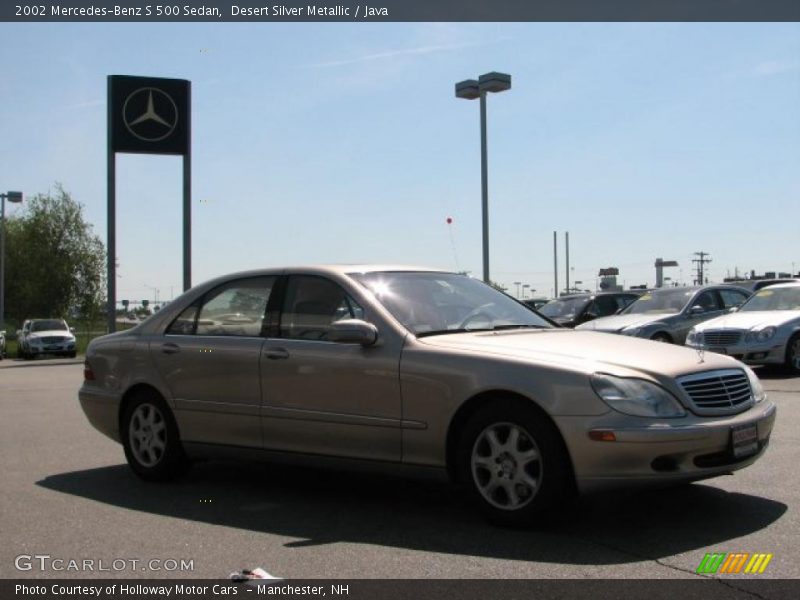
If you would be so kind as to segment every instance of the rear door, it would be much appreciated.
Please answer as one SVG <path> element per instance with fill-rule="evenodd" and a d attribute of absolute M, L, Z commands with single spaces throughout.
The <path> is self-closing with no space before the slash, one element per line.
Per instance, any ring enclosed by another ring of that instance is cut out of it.
<path fill-rule="evenodd" d="M 184 441 L 252 447 L 261 447 L 260 409 L 261 395 L 259 364 L 264 339 L 266 307 L 277 276 L 261 276 L 234 280 L 211 290 L 195 304 L 189 307 L 170 325 L 162 339 L 151 342 L 151 355 L 174 400 L 175 414 Z"/>

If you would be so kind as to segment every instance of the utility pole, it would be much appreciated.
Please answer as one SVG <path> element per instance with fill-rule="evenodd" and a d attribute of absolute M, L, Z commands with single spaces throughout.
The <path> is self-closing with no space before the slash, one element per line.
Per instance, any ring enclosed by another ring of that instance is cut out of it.
<path fill-rule="evenodd" d="M 712 262 L 709 254 L 703 251 L 695 252 L 694 255 L 700 257 L 691 261 L 697 264 L 697 276 L 696 283 L 699 285 L 705 285 L 706 281 L 704 273 L 704 264 Z"/>
<path fill-rule="evenodd" d="M 557 233 L 555 230 L 553 233 L 553 246 L 554 268 L 554 298 L 559 298 L 558 283 L 558 276 L 557 271 L 558 271 L 557 248 Z"/>

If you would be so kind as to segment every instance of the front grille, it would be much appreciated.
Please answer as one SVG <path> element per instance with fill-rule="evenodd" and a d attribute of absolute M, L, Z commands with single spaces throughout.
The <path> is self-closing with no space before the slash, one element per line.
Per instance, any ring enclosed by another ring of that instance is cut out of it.
<path fill-rule="evenodd" d="M 690 400 L 694 412 L 700 415 L 723 415 L 739 413 L 750 407 L 754 401 L 748 377 L 741 369 L 726 369 L 705 372 L 678 378 L 678 382 Z"/>
<path fill-rule="evenodd" d="M 52 336 L 50 337 L 45 337 L 41 338 L 44 344 L 53 344 L 60 343 L 66 340 L 68 338 L 61 336 Z"/>
<path fill-rule="evenodd" d="M 738 344 L 742 336 L 742 332 L 734 330 L 708 330 L 703 332 L 703 338 L 706 346 L 726 346 Z"/>

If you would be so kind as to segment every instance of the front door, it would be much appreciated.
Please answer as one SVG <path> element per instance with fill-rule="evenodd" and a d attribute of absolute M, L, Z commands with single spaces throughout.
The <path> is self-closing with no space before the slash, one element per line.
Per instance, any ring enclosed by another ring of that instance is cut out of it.
<path fill-rule="evenodd" d="M 369 316 L 340 285 L 324 277 L 295 275 L 288 278 L 281 314 L 279 337 L 266 340 L 261 360 L 263 391 L 263 424 L 264 448 L 316 454 L 395 461 L 401 459 L 401 401 L 399 379 L 400 345 L 392 343 L 379 343 L 371 347 L 330 342 L 326 339 L 332 323 L 338 320 L 355 318 L 369 320 Z"/>

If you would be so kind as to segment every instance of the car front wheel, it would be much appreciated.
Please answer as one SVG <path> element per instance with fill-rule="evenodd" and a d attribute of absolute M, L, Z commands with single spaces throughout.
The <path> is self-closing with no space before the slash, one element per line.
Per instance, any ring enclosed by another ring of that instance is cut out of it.
<path fill-rule="evenodd" d="M 171 412 L 162 399 L 154 392 L 141 392 L 126 408 L 122 423 L 122 437 L 126 458 L 131 469 L 142 479 L 150 481 L 166 481 L 175 479 L 184 473 L 190 465 L 179 439 L 177 427 Z"/>
<path fill-rule="evenodd" d="M 532 407 L 516 401 L 502 401 L 488 406 L 476 413 L 467 423 L 461 440 L 460 453 L 462 479 L 469 482 L 473 494 L 486 516 L 496 524 L 517 526 L 532 524 L 543 511 L 556 505 L 567 495 L 571 488 L 571 468 L 559 433 L 544 415 Z"/>

